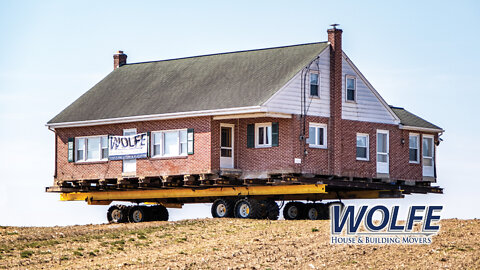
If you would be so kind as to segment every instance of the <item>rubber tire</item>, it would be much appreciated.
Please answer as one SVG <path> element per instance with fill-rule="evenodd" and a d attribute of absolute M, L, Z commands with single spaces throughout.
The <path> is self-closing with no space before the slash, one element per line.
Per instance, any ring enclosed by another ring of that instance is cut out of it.
<path fill-rule="evenodd" d="M 319 215 L 319 220 L 328 220 L 329 218 L 329 205 L 327 204 L 320 203 L 316 206 L 318 207 Z"/>
<path fill-rule="evenodd" d="M 305 218 L 309 220 L 316 220 L 320 219 L 321 215 L 321 212 L 319 204 L 311 203 L 305 205 Z"/>
<path fill-rule="evenodd" d="M 236 202 L 234 210 L 234 216 L 237 218 L 248 219 L 246 218 L 253 219 L 261 219 L 263 215 L 262 214 L 262 208 L 261 204 L 256 200 L 254 199 L 241 199 Z M 249 207 L 249 212 L 248 214 L 243 216 L 240 212 L 241 211 L 241 207 L 245 205 Z"/>
<path fill-rule="evenodd" d="M 148 220 L 148 211 L 146 211 L 146 207 L 138 206 L 133 206 L 135 207 L 131 207 L 128 215 L 129 221 L 129 222 L 134 223 L 138 223 L 143 222 Z M 136 217 L 135 216 L 137 211 L 140 211 L 141 215 Z"/>
<path fill-rule="evenodd" d="M 228 199 L 225 199 L 221 198 L 223 199 L 218 199 L 213 202 L 211 209 L 211 213 L 213 218 L 230 218 L 234 216 L 234 209 L 235 205 L 233 201 Z M 225 213 L 222 217 L 218 212 L 217 209 L 219 205 L 224 205 L 225 207 Z"/>
<path fill-rule="evenodd" d="M 340 207 L 341 212 L 342 212 L 345 206 L 343 202 L 339 201 L 335 201 L 337 202 L 330 202 L 326 204 L 326 215 L 325 219 L 328 220 L 330 219 L 330 206 L 336 204 L 340 204 L 341 208 Z"/>
<path fill-rule="evenodd" d="M 271 220 L 278 220 L 279 215 L 280 213 L 280 209 L 277 203 L 273 200 L 263 200 L 265 201 L 261 201 L 261 203 L 264 208 L 263 218 Z"/>
<path fill-rule="evenodd" d="M 166 207 L 162 205 L 155 205 L 157 206 L 152 206 L 148 208 L 150 211 L 150 220 L 155 221 L 168 221 L 169 217 L 169 215 L 168 211 Z"/>
<path fill-rule="evenodd" d="M 123 205 L 114 205 L 110 207 L 107 212 L 107 219 L 109 223 L 124 223 L 128 221 L 128 214 L 127 207 Z M 119 218 L 114 218 L 111 214 L 115 211 L 121 211 L 116 213 L 121 215 L 120 216 Z"/>
<path fill-rule="evenodd" d="M 283 214 L 285 219 L 288 220 L 296 220 L 303 219 L 305 215 L 305 204 L 300 202 L 290 202 L 286 204 L 283 210 Z M 292 207 L 296 207 L 297 209 L 297 215 L 294 217 L 289 215 L 289 209 Z"/>

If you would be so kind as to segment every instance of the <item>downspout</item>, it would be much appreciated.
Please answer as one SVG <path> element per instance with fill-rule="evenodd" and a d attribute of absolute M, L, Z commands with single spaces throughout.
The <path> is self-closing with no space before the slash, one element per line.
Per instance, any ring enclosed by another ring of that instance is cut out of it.
<path fill-rule="evenodd" d="M 51 131 L 54 132 L 55 136 L 54 138 L 55 138 L 55 160 L 54 175 L 55 180 L 57 177 L 57 148 L 58 144 L 57 141 L 57 137 L 56 130 L 52 128 L 49 126 L 46 127 Z"/>

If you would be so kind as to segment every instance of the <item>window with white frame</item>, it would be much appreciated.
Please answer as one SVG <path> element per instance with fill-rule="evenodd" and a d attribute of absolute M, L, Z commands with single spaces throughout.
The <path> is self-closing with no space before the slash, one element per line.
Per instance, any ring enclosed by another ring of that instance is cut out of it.
<path fill-rule="evenodd" d="M 352 76 L 347 76 L 346 79 L 346 100 L 349 101 L 356 101 L 356 78 Z"/>
<path fill-rule="evenodd" d="M 75 159 L 77 162 L 100 161 L 104 161 L 108 160 L 108 136 L 92 136 L 90 137 L 79 137 L 75 138 L 75 152 L 76 154 Z"/>
<path fill-rule="evenodd" d="M 319 95 L 319 73 L 310 73 L 310 96 L 313 96 L 318 97 Z"/>
<path fill-rule="evenodd" d="M 309 135 L 308 142 L 310 147 L 323 148 L 327 148 L 327 126 L 326 124 L 314 123 L 309 123 Z"/>
<path fill-rule="evenodd" d="M 433 156 L 434 152 L 433 137 L 428 137 L 425 135 L 423 135 L 423 144 L 422 148 L 423 156 L 423 166 L 433 166 Z"/>
<path fill-rule="evenodd" d="M 409 137 L 409 162 L 412 163 L 419 163 L 419 135 L 417 134 L 410 134 Z"/>
<path fill-rule="evenodd" d="M 255 124 L 255 146 L 259 148 L 264 147 L 271 147 L 272 143 L 272 123 L 259 123 Z"/>
<path fill-rule="evenodd" d="M 367 134 L 357 134 L 356 145 L 356 159 L 359 160 L 369 160 L 369 135 Z"/>
<path fill-rule="evenodd" d="M 164 131 L 152 132 L 152 157 L 166 157 L 183 156 L 187 156 L 187 132 L 186 128 L 181 130 L 174 130 Z"/>

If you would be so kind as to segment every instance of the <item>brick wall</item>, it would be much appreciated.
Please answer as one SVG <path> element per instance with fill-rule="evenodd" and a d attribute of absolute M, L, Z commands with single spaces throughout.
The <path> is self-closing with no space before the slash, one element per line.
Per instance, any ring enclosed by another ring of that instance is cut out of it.
<path fill-rule="evenodd" d="M 137 133 L 141 133 L 149 131 L 154 131 L 174 129 L 194 128 L 194 154 L 183 158 L 137 159 L 137 176 L 150 176 L 207 173 L 211 171 L 211 155 L 210 157 L 211 141 L 210 130 L 211 122 L 210 117 L 197 117 L 195 118 L 190 118 L 158 121 L 136 122 L 121 124 L 85 127 L 56 129 L 57 150 L 56 179 L 61 180 L 88 179 L 117 178 L 122 176 L 122 161 L 114 161 L 90 163 L 69 163 L 67 158 L 68 148 L 67 146 L 68 138 L 85 136 L 100 135 L 123 135 L 123 129 L 137 128 Z"/>
<path fill-rule="evenodd" d="M 114 161 L 90 163 L 68 163 L 67 158 L 67 138 L 97 135 L 122 135 L 123 129 L 136 128 L 138 133 L 161 130 L 194 128 L 195 132 L 194 154 L 183 158 L 137 159 L 137 176 L 149 176 L 194 174 L 215 172 L 220 169 L 220 123 L 234 124 L 234 167 L 242 170 L 249 176 L 267 177 L 266 173 L 301 173 L 325 175 L 329 175 L 333 164 L 330 158 L 332 138 L 327 137 L 328 149 L 311 148 L 299 139 L 302 129 L 302 122 L 299 115 L 295 115 L 290 119 L 262 118 L 227 120 L 213 120 L 209 117 L 203 117 L 158 121 L 140 122 L 112 125 L 57 129 L 57 180 L 116 178 L 122 176 L 122 161 Z M 339 171 L 342 176 L 377 178 L 376 167 L 376 135 L 377 129 L 388 130 L 390 146 L 390 178 L 398 180 L 422 180 L 422 164 L 409 163 L 409 131 L 401 130 L 395 125 L 342 120 L 341 136 L 338 143 L 340 155 Z M 279 122 L 279 146 L 266 148 L 247 148 L 247 125 L 265 122 Z M 361 161 L 356 159 L 356 133 L 364 133 L 369 134 L 369 161 Z M 327 124 L 330 130 L 330 118 L 307 116 L 306 121 L 306 137 L 309 137 L 308 128 L 309 122 Z M 302 164 L 293 163 L 295 158 L 301 158 Z"/>

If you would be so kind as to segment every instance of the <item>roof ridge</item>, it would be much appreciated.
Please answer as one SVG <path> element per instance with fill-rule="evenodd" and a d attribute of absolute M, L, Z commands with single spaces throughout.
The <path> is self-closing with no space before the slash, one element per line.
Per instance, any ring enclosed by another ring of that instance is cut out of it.
<path fill-rule="evenodd" d="M 315 42 L 299 44 L 292 45 L 288 45 L 273 47 L 264 48 L 256 49 L 245 50 L 226 52 L 208 54 L 192 56 L 175 58 L 159 60 L 145 61 L 142 62 L 128 63 L 122 66 L 124 66 L 142 64 L 143 64 L 172 61 L 177 60 L 181 60 L 193 58 L 204 57 L 220 55 L 230 54 L 241 53 L 258 51 L 275 49 L 279 49 L 291 47 L 302 46 L 317 44 L 328 43 L 328 41 L 325 41 L 321 42 Z"/>

